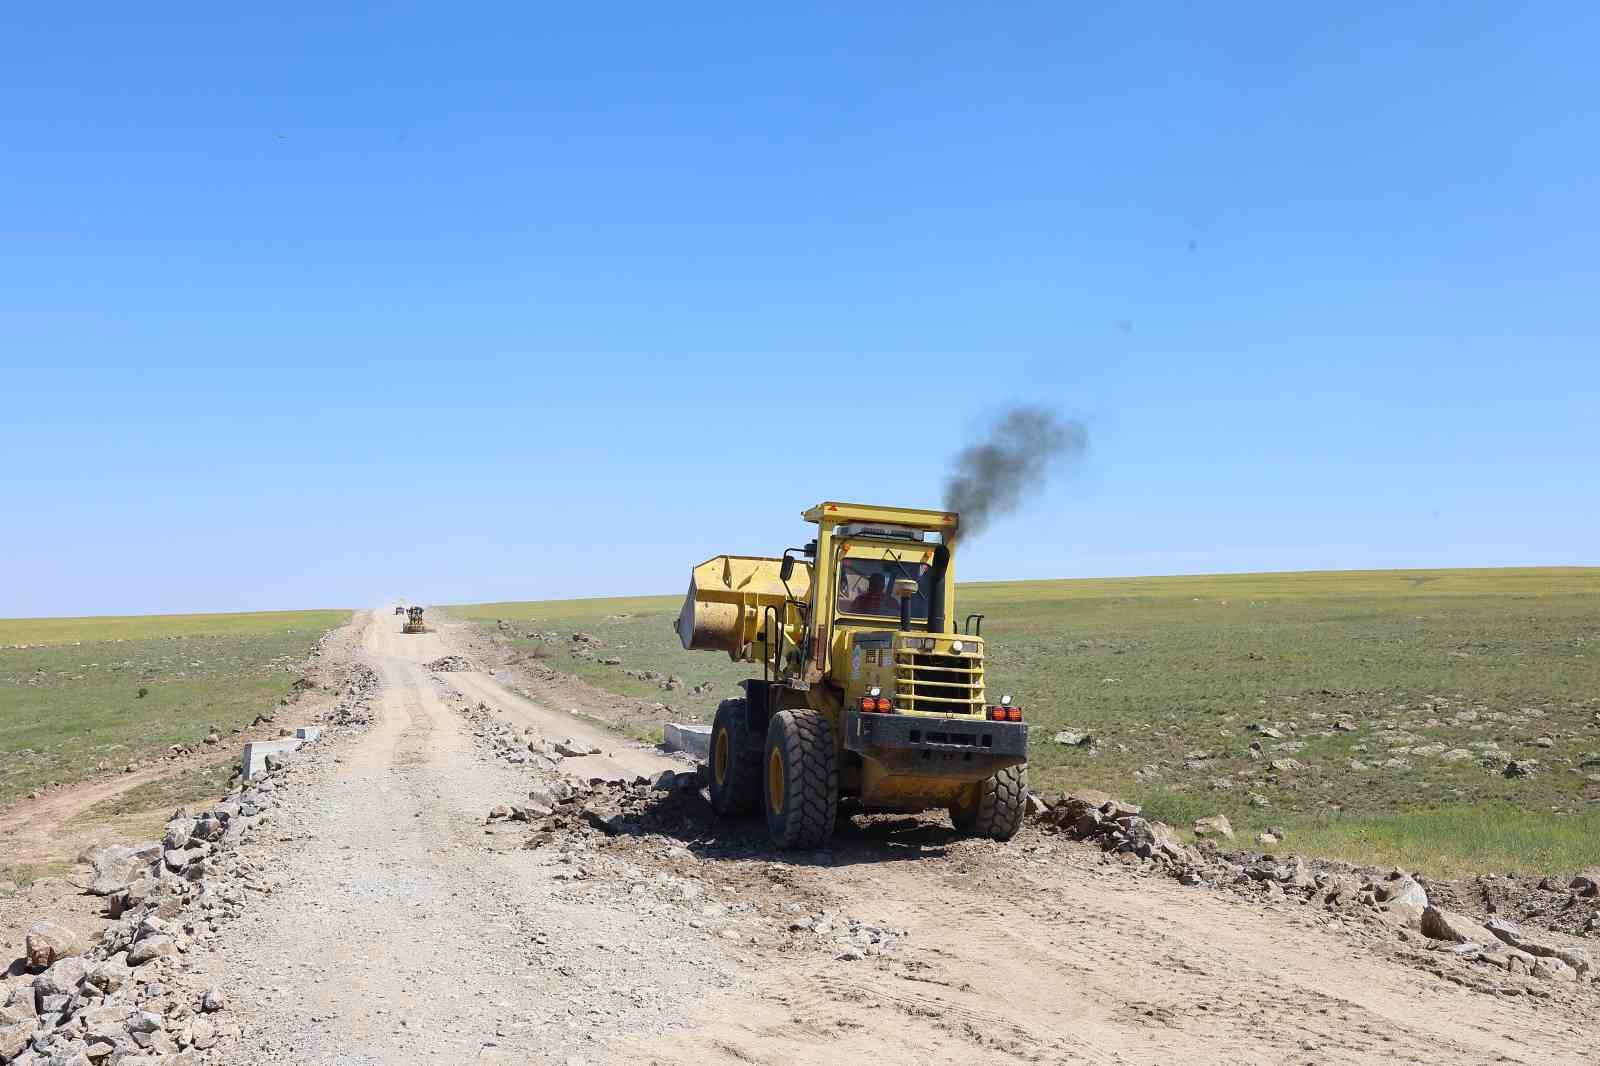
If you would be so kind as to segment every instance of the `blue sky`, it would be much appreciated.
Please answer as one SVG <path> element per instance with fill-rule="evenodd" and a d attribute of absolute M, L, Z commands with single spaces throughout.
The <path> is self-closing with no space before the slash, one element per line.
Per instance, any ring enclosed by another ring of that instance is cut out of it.
<path fill-rule="evenodd" d="M 1090 11 L 1067 4 L 605 5 L 382 4 L 344 11 L 288 1 L 258 15 L 199 5 L 42 7 L 0 15 L 0 386 L 6 425 L 0 437 L 0 616 L 359 605 L 400 593 L 428 602 L 679 591 L 693 562 L 720 552 L 771 553 L 807 538 L 798 511 L 824 497 L 937 506 L 951 457 L 993 414 L 1018 401 L 1046 404 L 1089 424 L 1090 454 L 1043 486 L 1028 509 L 967 546 L 958 565 L 968 579 L 1284 569 L 1599 563 L 1600 145 L 1594 5 L 1348 5 L 1316 14 L 1270 4 Z"/>

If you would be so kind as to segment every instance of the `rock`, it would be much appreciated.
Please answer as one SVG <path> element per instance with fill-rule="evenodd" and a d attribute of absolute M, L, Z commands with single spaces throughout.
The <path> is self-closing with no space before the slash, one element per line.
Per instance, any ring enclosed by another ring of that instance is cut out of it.
<path fill-rule="evenodd" d="M 85 891 L 97 896 L 108 896 L 123 891 L 131 883 L 146 875 L 161 852 L 160 845 L 152 843 L 137 846 L 111 845 L 92 852 L 89 859 L 94 871 Z"/>
<path fill-rule="evenodd" d="M 33 980 L 33 990 L 36 998 L 58 995 L 72 996 L 89 972 L 89 965 L 80 957 L 73 956 L 59 960 Z"/>
<path fill-rule="evenodd" d="M 1593 969 L 1592 961 L 1585 955 L 1574 950 L 1553 946 L 1532 940 L 1513 926 L 1499 919 L 1490 919 L 1487 923 L 1487 930 L 1507 946 L 1537 957 L 1558 960 L 1573 971 L 1578 976 L 1587 976 Z"/>
<path fill-rule="evenodd" d="M 181 816 L 173 819 L 167 824 L 165 833 L 162 840 L 163 848 L 168 851 L 178 851 L 186 848 L 195 828 L 195 820 Z"/>
<path fill-rule="evenodd" d="M 1081 789 L 1062 795 L 1055 803 L 1049 804 L 1053 807 L 1059 806 L 1064 803 L 1075 802 L 1091 808 L 1098 809 L 1103 807 L 1107 804 L 1115 802 L 1109 794 L 1093 789 Z"/>
<path fill-rule="evenodd" d="M 1548 736 L 1541 736 L 1529 742 L 1531 746 L 1539 747 L 1548 749 L 1554 747 L 1554 742 L 1552 738 Z"/>
<path fill-rule="evenodd" d="M 125 963 L 126 955 L 121 953 L 100 963 L 89 971 L 85 979 L 89 984 L 107 994 L 114 993 L 123 987 L 131 977 L 131 970 Z"/>
<path fill-rule="evenodd" d="M 1547 980 L 1574 981 L 1578 980 L 1580 974 L 1570 966 L 1560 959 L 1551 957 L 1536 957 L 1531 971 L 1534 977 Z"/>
<path fill-rule="evenodd" d="M 146 964 L 156 959 L 173 955 L 178 951 L 176 945 L 170 937 L 158 935 L 139 940 L 129 951 L 127 957 L 128 965 L 134 967 Z"/>
<path fill-rule="evenodd" d="M 1430 905 L 1424 909 L 1421 919 L 1421 932 L 1433 939 L 1458 943 L 1473 943 L 1483 946 L 1493 946 L 1498 940 L 1491 931 L 1471 918 Z"/>
<path fill-rule="evenodd" d="M 1424 912 L 1430 904 L 1425 891 L 1414 879 L 1403 874 L 1384 883 L 1379 890 L 1380 910 L 1406 925 L 1414 928 L 1419 925 Z"/>
<path fill-rule="evenodd" d="M 1292 758 L 1270 760 L 1269 769 L 1279 773 L 1292 773 L 1306 769 L 1305 765 Z"/>
<path fill-rule="evenodd" d="M 171 850 L 165 852 L 163 858 L 166 868 L 175 873 L 180 873 L 190 864 L 205 857 L 206 849 L 202 848 Z"/>
<path fill-rule="evenodd" d="M 512 811 L 508 806 L 502 805 L 497 805 L 488 812 L 486 820 L 490 822 L 510 818 Z"/>
<path fill-rule="evenodd" d="M 84 949 L 83 941 L 75 932 L 54 922 L 43 921 L 35 924 L 28 931 L 25 938 L 25 957 L 30 968 L 37 970 L 47 969 L 61 959 L 81 955 Z"/>
<path fill-rule="evenodd" d="M 202 999 L 202 1009 L 208 1013 L 212 1013 L 224 1010 L 227 1006 L 227 998 L 224 992 L 218 986 L 207 990 Z"/>
<path fill-rule="evenodd" d="M 1055 733 L 1053 739 L 1056 744 L 1066 746 L 1089 747 L 1094 745 L 1094 737 L 1090 734 L 1071 731 L 1060 731 Z"/>
<path fill-rule="evenodd" d="M 34 1025 L 26 1021 L 17 1024 L 0 1026 L 0 1061 L 10 1061 L 21 1054 L 31 1041 L 34 1031 Z"/>
<path fill-rule="evenodd" d="M 1258 793 L 1251 793 L 1248 799 L 1249 805 L 1258 808 L 1265 808 L 1270 806 L 1270 801 L 1264 796 Z"/>
<path fill-rule="evenodd" d="M 1193 833 L 1198 838 L 1205 838 L 1215 836 L 1230 840 L 1234 839 L 1234 832 L 1228 819 L 1220 814 L 1215 816 L 1198 818 L 1193 822 Z"/>
<path fill-rule="evenodd" d="M 1532 776 L 1536 771 L 1538 764 L 1537 760 L 1510 760 L 1501 772 L 1506 778 L 1515 778 Z"/>
<path fill-rule="evenodd" d="M 36 999 L 32 986 L 18 983 L 12 987 L 9 1001 L 6 1005 L 6 1009 L 13 1015 L 19 1019 L 29 1019 L 37 1017 Z"/>
<path fill-rule="evenodd" d="M 676 791 L 677 785 L 677 772 L 669 770 L 661 773 L 655 783 L 654 787 L 655 791 L 666 792 Z"/>
<path fill-rule="evenodd" d="M 1140 814 L 1142 810 L 1141 806 L 1127 803 L 1119 800 L 1111 799 L 1100 806 L 1099 811 L 1102 816 L 1112 819 L 1122 819 Z"/>
<path fill-rule="evenodd" d="M 1262 832 L 1256 836 L 1256 842 L 1259 846 L 1266 847 L 1272 847 L 1280 843 L 1280 838 L 1269 832 Z"/>
<path fill-rule="evenodd" d="M 190 841 L 209 842 L 215 842 L 221 839 L 226 829 L 226 823 L 215 815 L 208 813 L 200 818 L 197 822 Z"/>
<path fill-rule="evenodd" d="M 575 740 L 570 737 L 554 745 L 556 752 L 565 757 L 579 757 L 601 753 L 601 749 Z"/>
<path fill-rule="evenodd" d="M 1586 898 L 1592 898 L 1600 896 L 1600 869 L 1595 869 L 1578 874 L 1569 884 L 1569 888 L 1578 896 Z"/>
<path fill-rule="evenodd" d="M 147 1035 L 164 1029 L 164 1023 L 161 1015 L 147 1010 L 139 1010 L 130 1014 L 126 1021 L 126 1027 L 130 1033 Z"/>

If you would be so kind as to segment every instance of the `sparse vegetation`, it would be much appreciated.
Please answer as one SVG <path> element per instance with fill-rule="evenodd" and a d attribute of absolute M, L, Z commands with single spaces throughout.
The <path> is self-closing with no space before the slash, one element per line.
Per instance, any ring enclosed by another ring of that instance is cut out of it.
<path fill-rule="evenodd" d="M 1294 850 L 1450 872 L 1468 868 L 1531 872 L 1593 865 L 1600 856 L 1600 570 L 1578 568 L 1272 574 L 968 584 L 960 589 L 960 613 L 984 612 L 992 695 L 1014 690 L 1034 725 L 1032 775 L 1035 790 L 1097 787 L 1145 804 L 1158 817 L 1186 827 L 1194 816 L 1224 813 L 1248 835 L 1272 825 L 1287 827 Z M 618 693 L 661 700 L 680 716 L 706 720 L 748 668 L 681 650 L 671 627 L 679 597 L 475 605 L 451 610 L 489 625 L 503 618 L 518 649 L 557 649 L 575 629 L 594 634 L 621 666 L 559 654 L 551 664 Z M 699 696 L 629 677 L 626 670 L 653 670 L 714 687 Z M 1053 735 L 1064 730 L 1094 738 L 1089 744 L 1056 744 Z"/>
<path fill-rule="evenodd" d="M 115 769 L 165 753 L 171 744 L 195 744 L 213 725 L 225 731 L 244 726 L 290 690 L 296 668 L 321 634 L 349 617 L 346 611 L 136 617 L 130 618 L 0 620 L 0 807 L 39 787 L 82 780 L 103 765 Z M 138 682 L 139 699 L 129 699 L 130 681 Z"/>

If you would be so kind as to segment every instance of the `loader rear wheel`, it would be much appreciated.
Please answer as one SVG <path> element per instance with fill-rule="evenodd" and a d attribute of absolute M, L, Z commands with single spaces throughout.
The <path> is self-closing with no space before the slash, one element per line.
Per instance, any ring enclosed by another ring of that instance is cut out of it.
<path fill-rule="evenodd" d="M 967 835 L 1007 842 L 1015 835 L 1022 823 L 1026 807 L 1028 788 L 1026 763 L 1003 769 L 971 786 L 949 810 L 955 829 Z"/>
<path fill-rule="evenodd" d="M 766 810 L 769 834 L 778 848 L 791 849 L 817 848 L 833 836 L 838 804 L 838 762 L 830 722 L 824 714 L 808 709 L 792 709 L 774 714 L 769 725 L 766 744 Z"/>
<path fill-rule="evenodd" d="M 753 814 L 761 806 L 762 760 L 761 752 L 749 749 L 746 702 L 743 698 L 721 701 L 715 716 L 710 740 L 709 769 L 711 804 L 718 815 L 728 817 Z"/>

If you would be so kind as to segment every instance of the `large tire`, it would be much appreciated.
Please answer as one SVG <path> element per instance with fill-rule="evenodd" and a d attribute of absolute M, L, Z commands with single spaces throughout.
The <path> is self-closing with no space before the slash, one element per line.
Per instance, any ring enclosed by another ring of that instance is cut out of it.
<path fill-rule="evenodd" d="M 761 807 L 762 781 L 762 756 L 759 750 L 750 750 L 748 743 L 748 724 L 746 699 L 729 699 L 721 702 L 715 716 L 711 734 L 708 762 L 711 804 L 719 816 L 732 817 L 754 814 Z"/>
<path fill-rule="evenodd" d="M 830 722 L 824 714 L 808 709 L 783 710 L 772 717 L 767 733 L 765 767 L 765 800 L 769 835 L 776 846 L 785 849 L 815 849 L 831 839 L 837 818 L 838 796 L 838 762 Z"/>
<path fill-rule="evenodd" d="M 1008 842 L 1020 828 L 1025 814 L 1028 791 L 1026 763 L 1005 768 L 973 785 L 961 799 L 950 807 L 951 819 L 956 829 L 967 835 Z"/>

